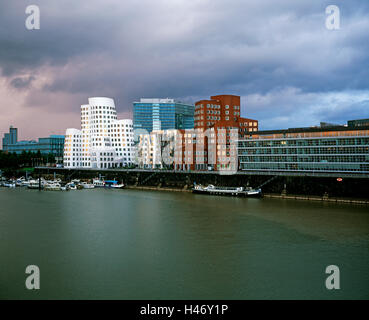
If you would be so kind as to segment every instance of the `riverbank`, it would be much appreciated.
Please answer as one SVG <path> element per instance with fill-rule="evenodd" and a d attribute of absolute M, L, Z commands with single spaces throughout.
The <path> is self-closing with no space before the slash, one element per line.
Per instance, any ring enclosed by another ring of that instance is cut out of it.
<path fill-rule="evenodd" d="M 37 178 L 39 175 L 47 179 L 55 176 L 63 181 L 69 181 L 72 179 L 90 180 L 99 176 L 103 179 L 108 180 L 112 180 L 123 181 L 125 185 L 144 190 L 157 190 L 179 191 L 191 189 L 194 184 L 221 186 L 227 187 L 248 186 L 255 188 L 261 188 L 264 194 L 281 195 L 293 195 L 314 200 L 316 197 L 320 199 L 328 195 L 330 199 L 344 199 L 344 201 L 354 199 L 360 201 L 363 199 L 369 201 L 369 197 L 367 191 L 367 187 L 369 180 L 369 175 L 361 176 L 348 176 L 333 174 L 329 177 L 307 176 L 285 176 L 276 173 L 260 174 L 242 172 L 238 172 L 232 175 L 222 175 L 215 172 L 184 172 L 157 170 L 94 170 L 90 169 L 86 170 L 79 169 L 71 170 L 63 168 L 36 168 L 34 174 Z"/>
<path fill-rule="evenodd" d="M 365 205 L 369 205 L 369 200 L 367 199 L 342 198 L 336 197 L 329 197 L 325 196 L 319 197 L 320 196 L 298 195 L 293 195 L 285 194 L 287 195 L 273 194 L 263 194 L 264 197 L 269 198 L 283 199 L 292 200 L 316 201 L 328 202 L 343 203 L 360 204 Z"/>
<path fill-rule="evenodd" d="M 358 204 L 365 205 L 369 205 L 369 199 L 363 199 L 345 198 L 324 196 L 320 197 L 320 196 L 299 195 L 285 194 L 285 195 L 269 193 L 266 193 L 262 195 L 266 198 L 282 199 L 291 200 L 315 201 L 342 203 Z M 154 191 L 180 192 L 192 192 L 191 188 L 174 188 L 146 186 L 127 186 L 124 188 L 133 190 Z"/>

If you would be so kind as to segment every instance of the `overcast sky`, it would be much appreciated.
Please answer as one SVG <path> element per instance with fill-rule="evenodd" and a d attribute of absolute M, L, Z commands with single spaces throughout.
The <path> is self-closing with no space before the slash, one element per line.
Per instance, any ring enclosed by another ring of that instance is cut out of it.
<path fill-rule="evenodd" d="M 63 133 L 67 127 L 80 127 L 79 107 L 91 96 L 106 96 L 114 98 L 120 118 L 132 117 L 132 102 L 142 97 L 168 97 L 191 103 L 215 94 L 235 94 L 241 96 L 242 116 L 260 120 L 260 129 L 273 129 L 316 125 L 321 121 L 343 123 L 350 119 L 369 118 L 369 0 L 321 0 L 139 0 L 55 0 L 1 0 L 0 5 L 0 132 L 1 138 L 11 124 L 19 128 L 20 139 L 27 139 Z M 341 25 L 339 30 L 328 30 L 325 25 L 325 9 L 330 3 L 340 7 Z M 25 7 L 30 4 L 38 5 L 41 12 L 41 30 L 27 30 Z"/>

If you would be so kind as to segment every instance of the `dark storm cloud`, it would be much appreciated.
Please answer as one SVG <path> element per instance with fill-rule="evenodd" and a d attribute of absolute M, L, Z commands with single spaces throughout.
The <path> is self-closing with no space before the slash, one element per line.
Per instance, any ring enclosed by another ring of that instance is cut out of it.
<path fill-rule="evenodd" d="M 41 9 L 41 30 L 29 31 L 24 27 L 26 1 L 3 1 L 0 5 L 0 66 L 3 76 L 13 79 L 19 85 L 24 79 L 24 74 L 33 74 L 44 68 L 55 68 L 50 79 L 42 85 L 42 97 L 62 92 L 80 97 L 98 95 L 114 97 L 120 111 L 131 110 L 132 101 L 142 97 L 171 97 L 189 101 L 220 93 L 238 94 L 244 97 L 246 116 L 268 119 L 269 115 L 274 114 L 273 124 L 279 126 L 292 121 L 290 109 L 303 114 L 304 108 L 310 108 L 312 115 L 319 116 L 314 106 L 309 104 L 309 98 L 347 91 L 356 96 L 359 90 L 369 90 L 369 59 L 368 55 L 369 5 L 368 1 L 334 1 L 341 11 L 341 30 L 330 31 L 325 28 L 325 9 L 332 1 L 301 1 L 289 0 L 271 1 L 219 0 L 167 1 L 163 0 L 123 1 L 116 0 L 96 1 L 32 1 Z M 357 116 L 363 116 L 367 109 L 360 107 L 360 101 L 354 100 L 352 104 Z M 331 109 L 332 117 L 341 119 L 349 117 L 340 111 L 338 107 Z M 41 94 L 31 92 L 27 100 L 31 108 Z M 267 105 L 260 105 L 255 96 L 270 100 Z M 66 107 L 72 109 L 87 101 L 75 101 L 76 105 Z M 269 105 L 274 111 L 266 115 Z M 305 119 L 308 124 L 313 120 Z"/>
<path fill-rule="evenodd" d="M 20 77 L 17 77 L 11 80 L 10 84 L 15 88 L 19 89 L 23 89 L 28 88 L 31 84 L 32 81 L 35 80 L 35 77 L 31 76 L 29 76 L 24 78 Z"/>

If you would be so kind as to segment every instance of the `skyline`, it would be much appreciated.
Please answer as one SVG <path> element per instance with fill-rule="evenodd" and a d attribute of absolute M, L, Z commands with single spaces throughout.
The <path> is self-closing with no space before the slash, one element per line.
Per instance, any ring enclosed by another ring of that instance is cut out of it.
<path fill-rule="evenodd" d="M 350 119 L 368 118 L 369 96 L 369 67 L 367 33 L 369 26 L 369 4 L 364 1 L 334 1 L 341 11 L 341 29 L 328 31 L 325 26 L 325 8 L 332 3 L 328 1 L 296 3 L 292 0 L 279 1 L 277 6 L 273 1 L 267 0 L 255 3 L 238 0 L 228 1 L 146 1 L 121 3 L 117 0 L 93 1 L 75 8 L 71 0 L 65 0 L 57 4 L 44 1 L 33 1 L 41 10 L 41 30 L 27 30 L 24 25 L 27 1 L 7 2 L 0 3 L 0 97 L 2 101 L 0 120 L 0 136 L 8 131 L 10 124 L 19 127 L 20 141 L 53 134 L 64 134 L 66 128 L 79 126 L 80 105 L 90 96 L 106 96 L 115 99 L 119 118 L 132 118 L 133 101 L 143 98 L 170 98 L 192 103 L 214 94 L 232 94 L 241 96 L 241 116 L 259 120 L 261 130 L 317 125 L 321 121 L 343 123 Z"/>

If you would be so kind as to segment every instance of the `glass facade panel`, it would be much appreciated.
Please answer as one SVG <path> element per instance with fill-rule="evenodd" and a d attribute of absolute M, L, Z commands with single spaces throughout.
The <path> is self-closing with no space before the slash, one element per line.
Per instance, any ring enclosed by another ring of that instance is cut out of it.
<path fill-rule="evenodd" d="M 133 105 L 133 115 L 134 129 L 144 129 L 150 133 L 154 130 L 183 129 L 190 129 L 194 128 L 194 111 L 195 107 L 193 105 L 189 105 L 176 102 L 171 99 L 152 99 L 152 102 L 146 101 L 151 99 L 141 99 L 141 102 L 135 102 Z"/>
<path fill-rule="evenodd" d="M 346 172 L 369 173 L 369 136 L 364 131 L 362 136 L 339 136 L 333 137 L 325 136 L 322 132 L 321 137 L 307 138 L 303 137 L 299 138 L 264 138 L 240 140 L 238 148 L 240 170 L 294 171 L 341 172 Z"/>

